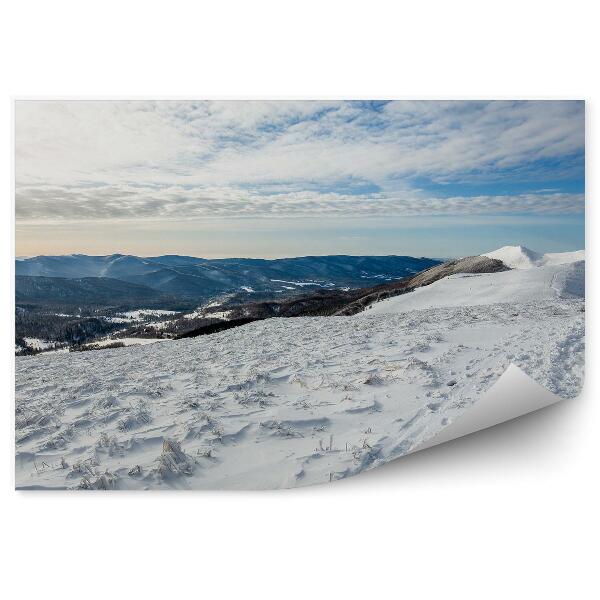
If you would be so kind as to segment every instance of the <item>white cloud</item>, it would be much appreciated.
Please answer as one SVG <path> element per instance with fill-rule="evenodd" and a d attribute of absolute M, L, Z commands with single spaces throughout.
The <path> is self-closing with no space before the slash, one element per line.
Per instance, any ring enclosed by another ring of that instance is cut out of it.
<path fill-rule="evenodd" d="M 485 214 L 571 214 L 584 212 L 584 194 L 554 193 L 437 198 L 413 193 L 391 194 L 341 194 L 333 192 L 303 191 L 278 192 L 266 195 L 238 188 L 225 188 L 141 187 L 105 185 L 101 187 L 84 187 L 66 188 L 54 186 L 25 187 L 17 190 L 17 220 L 34 222 L 49 219 L 57 221 L 103 219 L 192 219 L 218 217 L 241 217 L 376 216 L 470 215 Z"/>
<path fill-rule="evenodd" d="M 16 104 L 16 156 L 17 218 L 30 220 L 65 219 L 205 217 L 213 215 L 348 214 L 466 214 L 500 212 L 580 212 L 583 208 L 582 194 L 523 194 L 440 199 L 415 189 L 414 177 L 440 182 L 492 181 L 512 174 L 542 182 L 574 175 L 582 168 L 579 156 L 584 150 L 584 122 L 582 102 L 393 102 L 372 110 L 357 102 L 226 102 L 27 101 Z M 378 194 L 345 194 L 326 191 L 347 180 L 369 183 L 381 190 Z"/>

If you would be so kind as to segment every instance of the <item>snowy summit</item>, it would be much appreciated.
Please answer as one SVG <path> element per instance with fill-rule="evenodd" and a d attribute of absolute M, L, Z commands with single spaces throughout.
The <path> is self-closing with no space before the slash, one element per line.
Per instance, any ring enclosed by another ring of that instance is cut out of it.
<path fill-rule="evenodd" d="M 505 246 L 494 251 L 489 252 L 482 255 L 502 261 L 508 267 L 512 269 L 529 269 L 540 266 L 565 264 L 585 260 L 585 250 L 580 250 L 572 252 L 540 254 L 520 245 L 516 246 Z"/>

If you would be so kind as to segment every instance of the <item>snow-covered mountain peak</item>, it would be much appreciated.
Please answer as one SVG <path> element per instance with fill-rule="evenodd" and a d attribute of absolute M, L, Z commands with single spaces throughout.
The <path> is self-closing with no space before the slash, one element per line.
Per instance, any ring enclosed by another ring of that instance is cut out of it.
<path fill-rule="evenodd" d="M 494 251 L 483 254 L 485 256 L 502 261 L 508 268 L 526 269 L 541 265 L 543 255 L 537 253 L 524 246 L 519 245 L 517 246 L 505 246 Z"/>
<path fill-rule="evenodd" d="M 565 264 L 585 260 L 585 251 L 581 250 L 570 252 L 541 254 L 531 250 L 523 246 L 520 245 L 516 246 L 506 246 L 481 255 L 502 261 L 506 266 L 512 269 L 529 269 L 540 266 Z"/>

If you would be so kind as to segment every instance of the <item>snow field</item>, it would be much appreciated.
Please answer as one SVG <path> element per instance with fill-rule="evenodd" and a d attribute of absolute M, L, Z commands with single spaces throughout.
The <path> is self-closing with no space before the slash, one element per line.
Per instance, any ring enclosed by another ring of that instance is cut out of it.
<path fill-rule="evenodd" d="M 209 336 L 158 344 L 93 352 L 18 357 L 16 371 L 16 478 L 18 487 L 148 489 L 273 488 L 315 484 L 349 476 L 404 455 L 466 410 L 496 381 L 512 361 L 549 390 L 567 397 L 578 394 L 583 375 L 583 301 L 568 299 L 560 301 L 430 309 L 389 314 L 362 313 L 353 317 L 324 317 L 265 320 Z"/>
<path fill-rule="evenodd" d="M 267 319 L 208 336 L 149 345 L 79 353 L 52 353 L 16 358 L 16 482 L 18 488 L 135 489 L 255 489 L 290 487 L 320 483 L 348 477 L 409 453 L 468 410 L 513 363 L 554 394 L 567 398 L 577 396 L 584 380 L 585 266 L 578 253 L 538 255 L 520 247 L 509 247 L 495 253 L 522 267 L 490 274 L 456 274 L 401 296 L 385 300 L 352 317 L 308 317 Z"/>

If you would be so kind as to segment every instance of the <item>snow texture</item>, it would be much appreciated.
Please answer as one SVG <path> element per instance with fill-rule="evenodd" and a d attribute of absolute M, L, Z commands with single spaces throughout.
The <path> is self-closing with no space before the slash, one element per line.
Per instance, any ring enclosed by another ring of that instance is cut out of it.
<path fill-rule="evenodd" d="M 583 381 L 584 337 L 583 262 L 552 264 L 536 268 L 475 275 L 454 275 L 413 292 L 381 302 L 356 316 L 273 318 L 207 336 L 163 343 L 90 352 L 16 357 L 16 483 L 18 488 L 127 489 L 199 489 L 282 488 L 326 482 L 347 477 L 407 454 L 469 409 L 513 363 L 549 390 L 563 397 L 577 396 Z"/>

